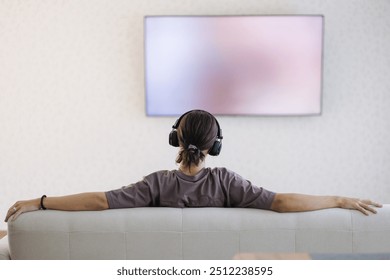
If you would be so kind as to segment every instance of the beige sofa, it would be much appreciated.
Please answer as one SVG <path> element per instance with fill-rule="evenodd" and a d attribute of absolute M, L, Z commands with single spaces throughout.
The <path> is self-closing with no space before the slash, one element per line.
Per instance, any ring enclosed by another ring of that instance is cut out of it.
<path fill-rule="evenodd" d="M 144 208 L 124 209 L 87 212 L 37 211 L 23 214 L 16 221 L 8 223 L 9 258 L 14 259 L 231 259 L 238 253 L 259 252 L 285 253 L 298 252 L 340 254 L 361 253 L 390 253 L 390 205 L 384 205 L 376 215 L 365 216 L 357 211 L 338 209 L 330 209 L 301 213 L 277 213 L 270 211 L 251 209 L 225 208 Z M 3 246 L 1 256 L 8 259 L 8 248 L 3 245 L 8 239 L 2 239 Z"/>
<path fill-rule="evenodd" d="M 9 238 L 5 237 L 1 239 L 0 240 L 0 260 L 9 260 L 10 258 L 8 246 L 8 239 Z"/>

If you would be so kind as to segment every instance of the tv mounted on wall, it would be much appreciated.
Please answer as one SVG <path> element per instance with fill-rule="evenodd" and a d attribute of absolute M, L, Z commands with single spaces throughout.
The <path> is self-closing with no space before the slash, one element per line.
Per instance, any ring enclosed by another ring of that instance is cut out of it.
<path fill-rule="evenodd" d="M 206 110 L 217 115 L 255 115 L 272 116 L 295 115 L 317 115 L 321 113 L 323 31 L 323 15 L 263 15 L 261 16 L 146 16 L 144 22 L 145 48 L 145 70 L 146 112 L 148 116 L 176 116 L 194 108 Z"/>

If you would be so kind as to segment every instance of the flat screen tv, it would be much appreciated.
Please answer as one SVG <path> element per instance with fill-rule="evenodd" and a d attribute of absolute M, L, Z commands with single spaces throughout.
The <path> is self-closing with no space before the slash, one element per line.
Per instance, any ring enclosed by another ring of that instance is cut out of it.
<path fill-rule="evenodd" d="M 255 115 L 272 116 L 295 115 L 317 115 L 321 113 L 323 31 L 323 15 L 263 15 L 261 16 L 146 16 L 144 20 L 146 113 L 149 116 L 176 116 L 193 109 L 203 109 L 217 115 Z"/>

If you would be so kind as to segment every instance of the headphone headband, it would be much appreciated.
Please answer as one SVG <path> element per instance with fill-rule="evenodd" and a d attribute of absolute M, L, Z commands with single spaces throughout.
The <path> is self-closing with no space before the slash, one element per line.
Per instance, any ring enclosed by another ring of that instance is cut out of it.
<path fill-rule="evenodd" d="M 173 129 L 177 130 L 179 126 L 182 119 L 185 116 L 190 113 L 196 111 L 201 111 L 205 112 L 213 117 L 217 125 L 217 138 L 221 140 L 222 139 L 223 139 L 222 133 L 222 129 L 221 129 L 219 124 L 216 118 L 210 113 L 206 111 L 202 110 L 191 110 L 183 114 L 177 119 L 172 127 L 172 129 Z"/>
<path fill-rule="evenodd" d="M 216 118 L 210 113 L 206 111 L 202 110 L 192 110 L 187 112 L 182 115 L 177 119 L 172 127 L 172 131 L 169 135 L 169 144 L 175 147 L 179 147 L 179 142 L 177 134 L 177 130 L 183 117 L 190 113 L 194 111 L 200 111 L 205 112 L 213 117 L 217 125 L 217 138 L 214 143 L 212 147 L 209 151 L 209 154 L 214 156 L 219 155 L 220 152 L 222 147 L 222 141 L 223 137 L 222 134 L 222 130 Z"/>

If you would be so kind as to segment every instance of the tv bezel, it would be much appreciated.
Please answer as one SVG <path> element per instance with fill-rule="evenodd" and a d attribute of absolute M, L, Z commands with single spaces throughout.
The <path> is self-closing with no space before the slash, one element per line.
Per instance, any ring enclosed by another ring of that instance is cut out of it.
<path fill-rule="evenodd" d="M 283 114 L 272 114 L 250 113 L 226 113 L 222 114 L 218 113 L 212 113 L 216 116 L 233 117 L 257 117 L 266 118 L 297 117 L 311 117 L 322 116 L 323 112 L 323 101 L 324 69 L 324 58 L 325 24 L 325 16 L 322 14 L 211 14 L 193 15 L 189 14 L 179 15 L 161 14 L 163 15 L 145 15 L 143 22 L 143 52 L 144 62 L 143 64 L 144 68 L 143 72 L 144 76 L 144 103 L 145 115 L 148 117 L 178 117 L 188 111 L 184 109 L 182 113 L 162 114 L 152 114 L 148 113 L 147 94 L 147 77 L 146 70 L 147 72 L 146 37 L 146 22 L 148 18 L 161 18 L 165 17 L 170 18 L 191 18 L 189 17 L 200 18 L 204 17 L 208 18 L 229 17 L 320 17 L 322 21 L 321 40 L 321 55 L 320 78 L 319 110 L 319 113 Z M 192 108 L 196 110 L 200 108 Z"/>

